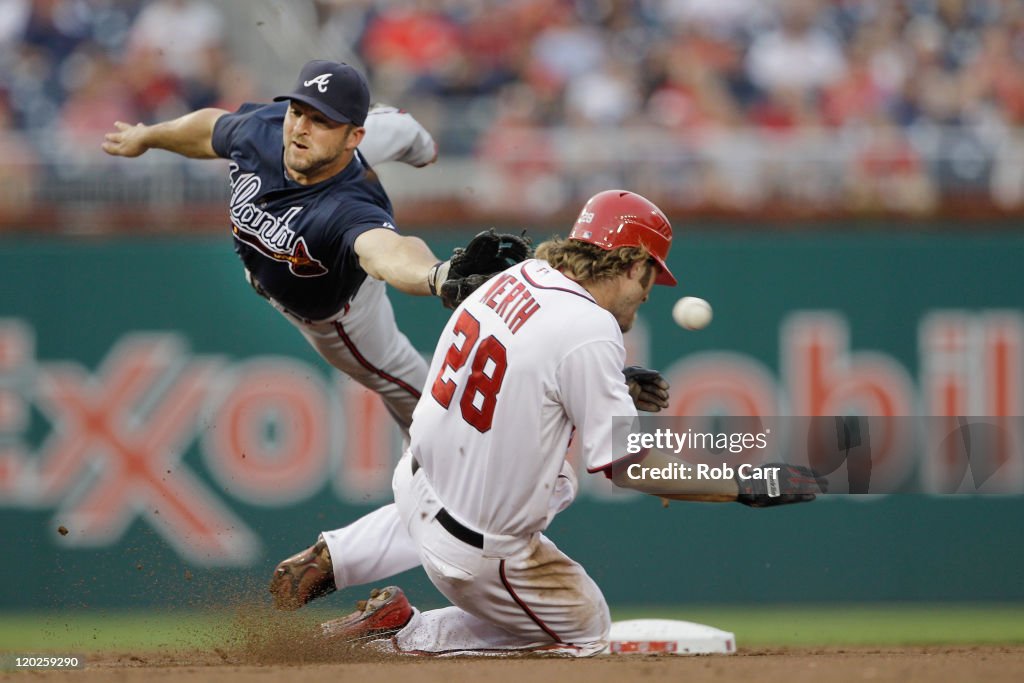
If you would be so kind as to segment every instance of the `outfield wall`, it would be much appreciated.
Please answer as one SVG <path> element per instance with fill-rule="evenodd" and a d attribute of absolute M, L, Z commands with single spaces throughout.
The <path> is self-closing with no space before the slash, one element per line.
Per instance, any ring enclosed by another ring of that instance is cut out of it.
<path fill-rule="evenodd" d="M 246 286 L 228 240 L 156 239 L 109 242 L 5 241 L 0 256 L 0 522 L 7 561 L 0 563 L 0 609 L 113 605 L 199 605 L 262 587 L 275 561 L 309 543 L 320 529 L 342 524 L 386 500 L 399 440 L 377 398 L 328 370 L 290 325 Z M 632 360 L 664 369 L 672 381 L 674 408 L 685 412 L 751 405 L 765 415 L 826 415 L 883 410 L 896 414 L 1022 415 L 1024 340 L 1024 238 L 1011 235 L 855 235 L 713 234 L 682 231 L 669 264 L 682 282 L 678 290 L 656 289 L 629 341 Z M 1022 451 L 1014 441 L 992 489 L 1003 495 L 901 495 L 833 499 L 785 509 L 751 510 L 735 505 L 674 504 L 665 511 L 655 499 L 612 494 L 601 479 L 586 476 L 579 501 L 555 521 L 549 535 L 588 568 L 614 603 L 757 602 L 855 600 L 1024 600 L 1019 568 L 1024 560 Z M 401 325 L 418 348 L 429 354 L 446 316 L 440 305 L 395 293 L 391 296 Z M 685 292 L 712 301 L 716 319 L 704 332 L 684 332 L 670 322 L 671 304 Z M 439 598 L 415 571 L 403 579 L 428 605 Z M 442 253 L 466 237 L 452 234 L 430 239 Z"/>

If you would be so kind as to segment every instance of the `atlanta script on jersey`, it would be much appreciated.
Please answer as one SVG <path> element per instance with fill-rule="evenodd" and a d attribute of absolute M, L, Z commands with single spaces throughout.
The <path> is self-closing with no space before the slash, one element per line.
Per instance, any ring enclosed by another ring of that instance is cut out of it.
<path fill-rule="evenodd" d="M 359 265 L 353 246 L 356 238 L 365 231 L 382 227 L 394 229 L 391 203 L 381 184 L 366 175 L 367 166 L 359 154 L 341 173 L 314 185 L 301 185 L 292 181 L 284 170 L 282 150 L 282 126 L 288 102 L 267 105 L 245 104 L 236 113 L 223 115 L 215 125 L 211 144 L 218 155 L 229 160 L 230 197 L 229 210 L 236 252 L 263 291 L 294 314 L 312 320 L 325 320 L 341 310 L 367 277 Z"/>

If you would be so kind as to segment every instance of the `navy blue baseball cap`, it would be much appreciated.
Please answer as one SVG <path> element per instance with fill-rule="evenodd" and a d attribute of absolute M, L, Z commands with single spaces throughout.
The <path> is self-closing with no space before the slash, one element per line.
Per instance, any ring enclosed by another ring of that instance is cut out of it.
<path fill-rule="evenodd" d="M 369 88 L 363 75 L 353 67 L 344 63 L 321 60 L 314 60 L 307 63 L 302 67 L 294 90 L 289 94 L 273 97 L 274 101 L 295 100 L 310 105 L 332 120 L 342 123 L 351 123 L 358 126 L 364 125 L 370 102 Z"/>

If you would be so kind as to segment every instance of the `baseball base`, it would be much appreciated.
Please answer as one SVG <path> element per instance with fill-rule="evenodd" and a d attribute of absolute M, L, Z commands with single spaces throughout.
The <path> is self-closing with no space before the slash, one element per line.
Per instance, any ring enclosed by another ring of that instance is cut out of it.
<path fill-rule="evenodd" d="M 609 645 L 603 654 L 608 655 L 637 654 L 664 654 L 685 655 L 708 654 L 734 654 L 736 650 L 735 634 L 708 626 L 687 621 L 658 619 L 637 619 L 612 622 L 609 639 Z"/>

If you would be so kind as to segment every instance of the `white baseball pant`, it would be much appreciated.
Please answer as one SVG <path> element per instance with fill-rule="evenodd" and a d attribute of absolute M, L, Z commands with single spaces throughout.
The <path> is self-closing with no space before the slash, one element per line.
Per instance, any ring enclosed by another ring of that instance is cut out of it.
<path fill-rule="evenodd" d="M 564 554 L 542 533 L 521 537 L 482 535 L 482 549 L 457 538 L 436 519 L 442 505 L 422 469 L 413 474 L 408 451 L 396 467 L 393 482 L 396 503 L 381 508 L 344 528 L 323 533 L 335 565 L 335 578 L 338 588 L 380 581 L 421 564 L 434 585 L 454 606 L 415 614 L 409 624 L 396 635 L 393 642 L 400 652 L 437 655 L 498 653 L 513 651 L 538 651 L 575 656 L 590 656 L 600 652 L 606 647 L 611 615 L 600 589 L 580 565 Z M 550 503 L 551 516 L 567 505 L 575 494 L 573 479 L 561 476 Z"/>

